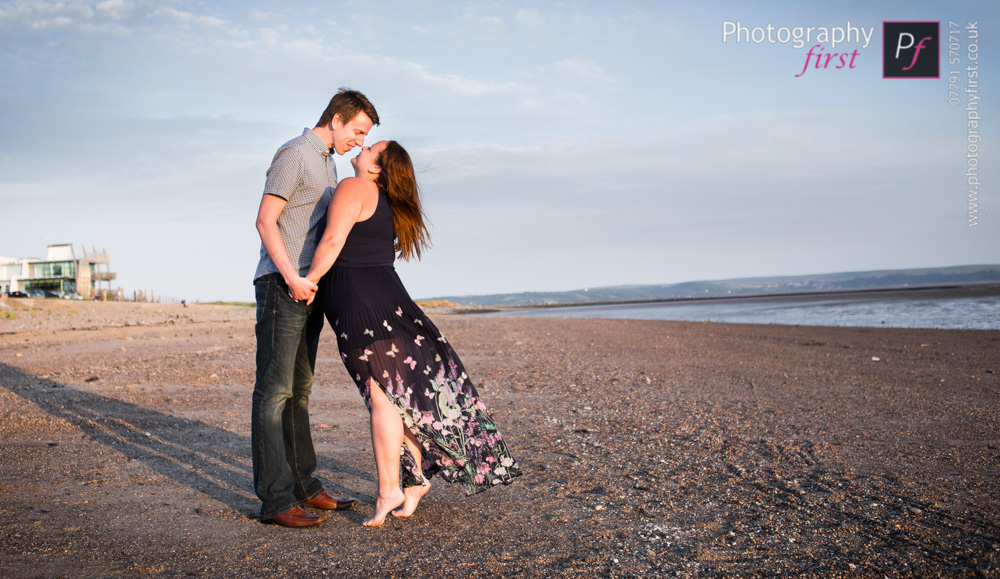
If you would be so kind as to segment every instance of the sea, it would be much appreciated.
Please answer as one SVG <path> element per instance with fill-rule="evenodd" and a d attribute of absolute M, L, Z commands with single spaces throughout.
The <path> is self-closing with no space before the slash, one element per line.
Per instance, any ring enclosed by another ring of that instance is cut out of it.
<path fill-rule="evenodd" d="M 636 319 L 759 324 L 872 327 L 1000 330 L 1000 284 L 978 284 L 969 286 L 926 288 L 884 291 L 869 291 L 746 297 L 732 297 L 650 302 L 548 307 L 536 307 L 498 312 L 490 315 L 513 316 Z"/>

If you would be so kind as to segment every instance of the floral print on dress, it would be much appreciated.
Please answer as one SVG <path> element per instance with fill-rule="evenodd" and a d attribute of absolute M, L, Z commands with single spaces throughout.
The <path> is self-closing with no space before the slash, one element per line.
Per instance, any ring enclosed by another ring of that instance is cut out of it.
<path fill-rule="evenodd" d="M 521 472 L 477 391 L 452 347 L 417 306 L 411 303 L 393 307 L 386 312 L 373 311 L 335 320 L 335 327 L 344 331 L 337 337 L 345 365 L 355 381 L 370 412 L 370 383 L 375 382 L 381 388 L 400 413 L 405 425 L 420 443 L 423 459 L 420 465 L 404 444 L 401 455 L 401 479 L 403 486 L 415 486 L 439 473 L 446 481 L 461 484 L 468 495 L 480 492 L 495 485 L 511 483 Z M 390 325 L 388 315 L 395 315 L 395 321 Z"/>

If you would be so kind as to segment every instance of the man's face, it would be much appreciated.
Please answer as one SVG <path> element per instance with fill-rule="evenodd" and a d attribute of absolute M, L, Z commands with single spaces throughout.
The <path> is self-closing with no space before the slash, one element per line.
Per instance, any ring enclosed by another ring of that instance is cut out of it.
<path fill-rule="evenodd" d="M 373 124 L 370 118 L 362 111 L 353 119 L 345 124 L 343 123 L 339 114 L 335 114 L 330 126 L 333 137 L 333 148 L 338 154 L 343 155 L 355 147 L 363 146 L 365 137 L 370 130 Z"/>

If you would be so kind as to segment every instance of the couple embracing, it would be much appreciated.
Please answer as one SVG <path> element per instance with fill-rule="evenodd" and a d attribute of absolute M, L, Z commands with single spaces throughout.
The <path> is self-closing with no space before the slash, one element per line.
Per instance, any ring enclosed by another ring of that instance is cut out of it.
<path fill-rule="evenodd" d="M 418 258 L 429 241 L 411 160 L 405 149 L 394 141 L 381 141 L 365 148 L 365 135 L 380 122 L 375 108 L 361 92 L 342 88 L 332 99 L 314 128 L 280 146 L 269 169 L 256 223 L 263 244 L 255 277 L 257 364 L 251 421 L 254 488 L 262 503 L 260 519 L 292 527 L 312 526 L 326 519 L 302 507 L 336 511 L 353 507 L 355 499 L 329 494 L 315 476 L 316 458 L 310 431 L 308 404 L 319 339 L 325 316 L 336 335 L 340 355 L 368 408 L 379 489 L 373 515 L 361 524 L 379 526 L 389 514 L 403 518 L 413 513 L 435 474 L 471 494 L 511 481 L 521 473 L 456 352 L 405 290 L 393 267 L 394 258 Z M 351 162 L 355 175 L 338 182 L 333 154 L 345 155 L 357 146 L 362 150 Z"/>

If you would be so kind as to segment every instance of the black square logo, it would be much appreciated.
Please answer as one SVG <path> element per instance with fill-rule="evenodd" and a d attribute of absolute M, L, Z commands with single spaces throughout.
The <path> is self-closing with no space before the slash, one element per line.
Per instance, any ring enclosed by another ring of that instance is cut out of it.
<path fill-rule="evenodd" d="M 939 34 L 940 26 L 939 22 L 883 22 L 883 78 L 940 78 L 940 57 Z"/>

